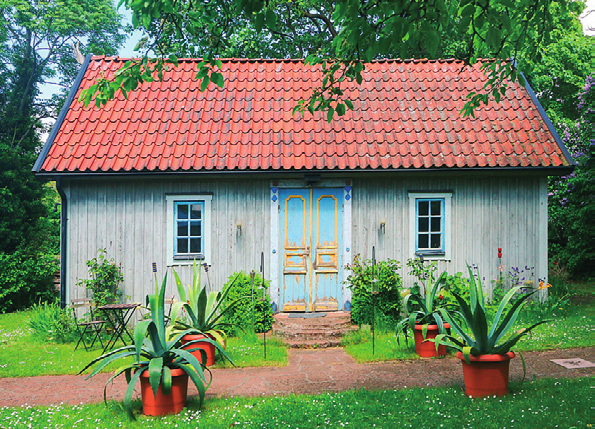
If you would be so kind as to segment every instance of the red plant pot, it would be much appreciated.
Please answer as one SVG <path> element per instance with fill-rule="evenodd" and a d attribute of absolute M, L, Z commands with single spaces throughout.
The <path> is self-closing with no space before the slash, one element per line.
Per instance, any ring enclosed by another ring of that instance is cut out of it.
<path fill-rule="evenodd" d="M 446 355 L 446 346 L 440 345 L 438 350 L 438 354 L 436 354 L 436 346 L 434 342 L 424 341 L 425 340 L 435 338 L 439 333 L 438 325 L 427 325 L 427 334 L 424 340 L 423 335 L 423 325 L 416 324 L 414 328 L 414 336 L 416 353 L 421 357 L 434 357 Z M 444 324 L 445 329 L 450 329 L 450 325 L 447 323 Z"/>
<path fill-rule="evenodd" d="M 149 381 L 149 371 L 144 371 L 141 375 L 141 395 L 143 407 L 143 414 L 151 416 L 161 416 L 171 414 L 176 414 L 182 411 L 186 403 L 188 386 L 188 375 L 184 370 L 177 368 L 171 368 L 172 384 L 170 395 L 164 395 L 160 385 L 155 396 Z"/>
<path fill-rule="evenodd" d="M 473 398 L 479 398 L 487 396 L 501 396 L 507 394 L 509 381 L 509 368 L 510 360 L 516 356 L 512 351 L 505 354 L 497 354 L 470 356 L 470 363 L 465 363 L 463 352 L 457 352 L 456 357 L 462 360 L 465 389 L 467 395 Z"/>
<path fill-rule="evenodd" d="M 204 363 L 200 350 L 196 350 L 191 352 L 198 360 L 202 364 L 206 366 L 212 366 L 215 362 L 215 356 L 216 350 L 215 345 L 207 342 L 202 342 L 183 347 L 185 349 L 203 349 L 206 353 L 206 363 Z M 214 341 L 214 338 L 208 335 L 198 334 L 196 335 L 185 335 L 181 341 L 183 346 L 189 342 L 206 338 Z"/>

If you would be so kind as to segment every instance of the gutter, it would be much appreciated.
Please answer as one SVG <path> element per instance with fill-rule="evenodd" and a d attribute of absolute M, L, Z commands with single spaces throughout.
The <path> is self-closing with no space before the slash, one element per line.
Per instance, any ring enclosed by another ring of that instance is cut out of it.
<path fill-rule="evenodd" d="M 32 169 L 32 172 L 39 173 L 47 155 L 54 141 L 70 107 L 74 100 L 88 66 L 93 55 L 88 54 L 85 59 L 71 88 L 67 98 L 53 127 L 48 138 L 41 151 Z"/>
<path fill-rule="evenodd" d="M 563 175 L 571 173 L 574 169 L 575 163 L 570 159 L 572 165 L 555 167 L 531 167 L 527 166 L 509 167 L 444 167 L 420 169 L 411 168 L 373 169 L 291 169 L 285 170 L 281 169 L 259 170 L 193 170 L 151 171 L 132 171 L 116 172 L 112 171 L 78 172 L 49 172 L 37 173 L 37 177 L 43 177 L 53 180 L 66 177 L 73 178 L 84 178 L 131 177 L 146 178 L 192 176 L 200 176 L 211 175 L 215 177 L 227 176 L 256 175 L 269 176 L 310 174 L 314 173 L 332 175 L 373 174 L 393 173 L 400 174 L 457 173 L 481 173 L 500 172 L 546 173 L 548 175 Z M 567 154 L 565 145 L 561 144 Z"/>
<path fill-rule="evenodd" d="M 60 227 L 60 307 L 65 308 L 67 304 L 67 237 L 68 215 L 68 203 L 66 195 L 62 187 L 62 183 L 60 179 L 56 179 L 56 188 L 60 196 L 61 200 Z"/>

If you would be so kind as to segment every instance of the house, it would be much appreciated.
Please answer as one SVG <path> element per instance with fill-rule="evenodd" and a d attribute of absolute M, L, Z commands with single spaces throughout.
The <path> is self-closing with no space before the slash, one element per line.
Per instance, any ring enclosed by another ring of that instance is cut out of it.
<path fill-rule="evenodd" d="M 571 172 L 572 160 L 531 89 L 512 84 L 501 102 L 478 108 L 475 118 L 459 116 L 469 90 L 480 90 L 486 81 L 479 64 L 469 67 L 456 60 L 384 60 L 366 64 L 362 85 L 345 84 L 346 94 L 356 108 L 329 124 L 323 111 L 302 116 L 291 109 L 321 83 L 321 71 L 298 60 L 222 59 L 222 72 L 226 80 L 224 90 L 213 86 L 203 93 L 194 77 L 198 60 L 181 60 L 178 67 L 165 73 L 163 81 L 146 84 L 124 98 L 121 94 L 102 108 L 77 102 L 80 89 L 90 86 L 101 75 L 109 76 L 126 62 L 118 57 L 88 57 L 83 65 L 64 108 L 34 168 L 39 177 L 56 180 L 62 199 L 63 301 L 86 293 L 75 285 L 78 279 L 89 277 L 85 263 L 101 248 L 122 265 L 126 295 L 138 302 L 153 288 L 152 262 L 156 262 L 162 276 L 166 267 L 173 267 L 189 283 L 194 258 L 210 264 L 209 281 L 213 289 L 220 288 L 233 271 L 259 269 L 263 252 L 265 278 L 271 281 L 270 293 L 276 311 L 349 310 L 351 305 L 345 265 L 358 253 L 369 259 L 374 246 L 377 259 L 392 258 L 404 263 L 418 253 L 452 273 L 465 270 L 466 263 L 477 264 L 486 280 L 497 278 L 500 267 L 530 267 L 529 279 L 547 278 L 547 176 Z"/>

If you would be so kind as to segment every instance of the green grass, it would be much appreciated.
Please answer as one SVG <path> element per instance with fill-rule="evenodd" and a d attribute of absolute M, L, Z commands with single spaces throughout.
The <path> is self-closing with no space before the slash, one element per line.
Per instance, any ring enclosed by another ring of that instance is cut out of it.
<path fill-rule="evenodd" d="M 85 365 L 95 358 L 101 355 L 102 349 L 98 343 L 88 352 L 81 346 L 74 352 L 75 343 L 59 344 L 40 340 L 28 326 L 29 312 L 25 311 L 0 315 L 0 378 L 51 375 L 77 374 Z M 285 347 L 280 341 L 267 338 L 267 359 L 264 361 L 262 342 L 255 335 L 242 338 L 228 338 L 228 353 L 237 367 L 277 365 L 287 365 L 287 352 Z M 109 366 L 105 371 L 111 371 L 122 365 L 124 361 L 118 361 Z M 219 363 L 214 367 L 232 367 L 229 363 L 224 364 Z"/>
<path fill-rule="evenodd" d="M 404 359 L 418 359 L 415 349 L 414 342 L 411 336 L 407 342 L 402 335 L 398 342 L 394 332 L 386 331 L 375 331 L 374 349 L 373 351 L 372 332 L 368 329 L 361 329 L 351 332 L 344 337 L 341 344 L 345 351 L 354 358 L 358 363 Z"/>
<path fill-rule="evenodd" d="M 294 395 L 286 397 L 207 399 L 201 412 L 194 401 L 179 415 L 156 418 L 139 415 L 140 404 L 136 402 L 138 421 L 129 421 L 118 403 L 69 406 L 6 408 L 0 409 L 0 427 L 13 428 L 39 427 L 56 428 L 60 427 L 87 428 L 108 427 L 139 428 L 166 428 L 181 427 L 204 428 L 256 427 L 273 428 L 338 428 L 342 427 L 363 428 L 461 428 L 468 427 L 489 429 L 494 428 L 586 428 L 591 423 L 590 404 L 591 379 L 547 379 L 511 385 L 511 394 L 500 398 L 469 399 L 457 388 L 418 388 L 390 391 L 354 391 L 316 395 Z"/>
<path fill-rule="evenodd" d="M 593 337 L 594 323 L 593 312 L 589 307 L 580 306 L 572 308 L 563 309 L 558 313 L 542 316 L 550 321 L 534 329 L 529 335 L 524 337 L 513 349 L 517 351 L 532 351 L 573 348 L 593 347 Z M 412 337 L 406 345 L 402 334 L 398 344 L 395 334 L 389 330 L 377 331 L 375 341 L 374 353 L 372 353 L 372 336 L 369 329 L 355 331 L 344 337 L 342 344 L 347 353 L 356 359 L 358 363 L 399 359 L 410 359 L 417 358 Z M 535 323 L 538 319 L 534 315 L 520 318 L 512 332 Z"/>

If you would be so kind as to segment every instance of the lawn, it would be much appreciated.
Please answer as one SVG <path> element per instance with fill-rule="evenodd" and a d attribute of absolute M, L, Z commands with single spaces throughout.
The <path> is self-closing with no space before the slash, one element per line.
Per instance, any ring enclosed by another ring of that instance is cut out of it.
<path fill-rule="evenodd" d="M 0 409 L 0 427 L 15 428 L 39 427 L 58 428 L 62 427 L 85 428 L 108 427 L 139 428 L 170 428 L 175 427 L 212 428 L 249 427 L 282 428 L 350 427 L 355 428 L 436 428 L 537 428 L 586 428 L 591 421 L 591 379 L 547 379 L 511 385 L 511 394 L 500 398 L 469 399 L 457 388 L 417 388 L 401 390 L 377 391 L 363 390 L 315 395 L 294 395 L 286 397 L 207 399 L 201 411 L 193 401 L 180 415 L 154 418 L 138 415 L 138 422 L 129 421 L 125 414 L 116 403 L 69 406 L 6 408 Z"/>
<path fill-rule="evenodd" d="M 28 326 L 29 312 L 25 311 L 0 315 L 0 377 L 20 377 L 46 375 L 71 374 L 76 374 L 90 361 L 101 354 L 102 350 L 98 344 L 88 351 L 81 346 L 74 352 L 75 343 L 69 343 L 59 344 L 40 340 Z M 228 339 L 227 350 L 235 365 L 239 367 L 281 365 L 287 365 L 287 352 L 285 346 L 278 340 L 267 338 L 267 360 L 264 359 L 262 340 L 253 335 L 246 335 L 242 338 L 232 337 Z M 122 360 L 112 364 L 106 371 L 113 370 L 122 365 Z M 214 367 L 228 367 L 232 364 L 217 363 Z"/>
<path fill-rule="evenodd" d="M 593 347 L 594 318 L 592 309 L 587 305 L 571 307 L 544 317 L 550 321 L 539 326 L 532 331 L 530 335 L 523 338 L 513 349 L 519 351 L 533 351 L 572 348 Z M 413 359 L 417 358 L 412 338 L 406 343 L 402 334 L 398 343 L 394 333 L 388 330 L 376 330 L 374 354 L 372 350 L 372 336 L 370 330 L 356 330 L 343 338 L 342 345 L 348 354 L 354 357 L 359 363 L 397 359 Z M 535 317 L 526 316 L 518 321 L 515 328 L 510 331 L 513 332 L 530 325 L 536 321 Z"/>

